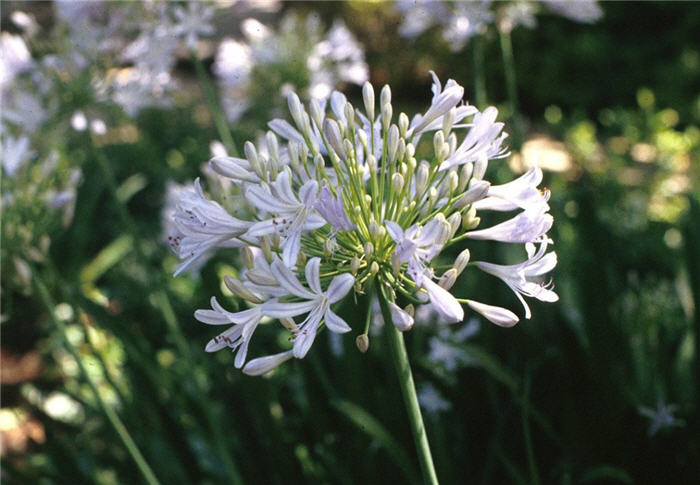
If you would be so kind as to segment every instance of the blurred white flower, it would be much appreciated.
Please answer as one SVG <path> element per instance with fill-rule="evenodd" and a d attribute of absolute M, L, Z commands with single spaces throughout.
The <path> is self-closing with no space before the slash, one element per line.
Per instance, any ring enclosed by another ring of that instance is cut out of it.
<path fill-rule="evenodd" d="M 659 398 L 657 401 L 656 408 L 652 408 L 641 406 L 638 409 L 639 413 L 643 416 L 647 417 L 650 421 L 648 432 L 648 436 L 653 436 L 660 431 L 666 429 L 676 427 L 682 427 L 686 424 L 684 420 L 677 418 L 673 415 L 678 408 L 678 406 L 674 404 L 665 404 L 663 399 Z"/>
<path fill-rule="evenodd" d="M 186 46 L 191 50 L 196 49 L 199 36 L 208 36 L 214 34 L 215 30 L 211 22 L 214 15 L 214 8 L 200 1 L 188 3 L 186 8 L 177 5 L 173 10 L 173 14 L 175 18 L 175 24 L 173 28 L 173 33 L 184 38 Z"/>
<path fill-rule="evenodd" d="M 433 385 L 432 383 L 427 383 L 419 387 L 418 394 L 418 399 L 421 406 L 430 414 L 436 414 L 450 410 L 452 406 Z"/>

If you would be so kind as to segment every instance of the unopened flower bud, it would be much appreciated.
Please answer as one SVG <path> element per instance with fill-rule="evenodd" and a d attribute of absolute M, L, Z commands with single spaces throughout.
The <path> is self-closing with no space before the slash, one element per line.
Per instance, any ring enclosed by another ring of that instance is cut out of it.
<path fill-rule="evenodd" d="M 391 104 L 383 105 L 381 112 L 382 118 L 382 126 L 385 131 L 388 130 L 392 118 L 393 112 L 393 108 Z"/>
<path fill-rule="evenodd" d="M 362 89 L 363 99 L 365 107 L 366 115 L 370 121 L 374 121 L 374 106 L 375 102 L 374 91 L 372 84 L 368 82 L 365 82 Z"/>
<path fill-rule="evenodd" d="M 367 164 L 369 168 L 371 173 L 375 173 L 377 170 L 377 163 L 376 159 L 373 154 L 370 154 L 367 158 Z"/>
<path fill-rule="evenodd" d="M 245 246 L 242 250 L 241 255 L 242 253 L 242 259 L 245 266 L 249 269 L 253 269 L 254 265 L 254 256 L 253 252 L 249 246 Z"/>
<path fill-rule="evenodd" d="M 411 143 L 407 143 L 406 148 L 406 153 L 408 157 L 414 157 L 415 153 L 415 146 Z"/>
<path fill-rule="evenodd" d="M 271 248 L 271 242 L 268 236 L 263 236 L 260 241 L 260 247 L 267 262 L 270 263 L 273 261 L 273 254 Z"/>
<path fill-rule="evenodd" d="M 435 155 L 439 157 L 443 150 L 443 146 L 445 142 L 444 135 L 442 131 L 436 131 L 433 138 L 433 147 Z M 440 157 L 439 160 L 443 160 Z"/>
<path fill-rule="evenodd" d="M 363 246 L 364 254 L 366 258 L 370 258 L 374 252 L 374 246 L 371 241 L 367 241 Z"/>
<path fill-rule="evenodd" d="M 368 152 L 368 146 L 367 148 L 368 140 L 367 135 L 365 131 L 363 130 L 358 130 L 356 133 L 364 150 Z"/>
<path fill-rule="evenodd" d="M 451 289 L 456 281 L 458 275 L 456 270 L 453 267 L 444 273 L 439 281 L 439 285 L 443 288 L 447 290 Z"/>
<path fill-rule="evenodd" d="M 448 174 L 448 182 L 449 192 L 454 193 L 458 186 L 459 181 L 458 176 L 455 170 L 451 170 Z"/>
<path fill-rule="evenodd" d="M 398 124 L 401 137 L 405 139 L 406 135 L 410 122 L 408 117 L 405 113 L 401 112 L 398 119 Z"/>
<path fill-rule="evenodd" d="M 419 195 L 423 194 L 426 187 L 427 180 L 429 175 L 429 166 L 427 162 L 421 162 L 419 166 L 417 171 L 415 180 L 416 192 Z"/>
<path fill-rule="evenodd" d="M 462 217 L 460 212 L 455 212 L 448 218 L 448 222 L 450 225 L 450 240 L 454 237 L 461 225 L 461 221 Z"/>
<path fill-rule="evenodd" d="M 379 268 L 380 269 L 378 264 L 376 261 L 372 261 L 372 262 L 370 265 L 370 273 L 373 277 L 375 275 L 379 272 Z"/>
<path fill-rule="evenodd" d="M 287 100 L 290 113 L 298 128 L 301 130 L 303 129 L 303 113 L 304 111 L 299 98 L 295 92 L 291 91 L 287 96 Z"/>
<path fill-rule="evenodd" d="M 389 129 L 387 141 L 388 158 L 389 164 L 395 160 L 397 154 L 399 139 L 399 131 L 397 125 L 392 125 Z"/>
<path fill-rule="evenodd" d="M 344 112 L 347 122 L 349 128 L 354 126 L 354 120 L 355 116 L 354 113 L 354 109 L 351 103 L 347 102 L 345 105 Z M 365 130 L 361 130 L 359 131 L 363 131 Z"/>
<path fill-rule="evenodd" d="M 457 146 L 457 138 L 455 133 L 451 133 L 448 137 L 446 142 L 449 146 L 449 150 L 448 157 L 453 155 L 455 153 Z"/>
<path fill-rule="evenodd" d="M 458 256 L 453 264 L 453 268 L 457 271 L 457 275 L 460 275 L 464 270 L 469 262 L 470 258 L 470 253 L 469 249 L 464 249 Z"/>
<path fill-rule="evenodd" d="M 380 96 L 380 103 L 382 107 L 386 105 L 391 103 L 391 90 L 389 85 L 384 85 L 381 91 Z"/>
<path fill-rule="evenodd" d="M 323 110 L 321 109 L 320 105 L 316 99 L 311 99 L 309 106 L 310 115 L 312 120 L 313 120 L 317 127 L 321 128 L 323 126 L 324 114 Z"/>
<path fill-rule="evenodd" d="M 361 264 L 361 260 L 356 256 L 354 256 L 351 261 L 350 268 L 351 266 L 351 274 L 356 275 L 359 269 Z"/>
<path fill-rule="evenodd" d="M 325 165 L 325 161 L 322 155 L 319 153 L 314 156 L 314 165 L 316 169 L 316 170 L 321 171 L 324 169 Z"/>
<path fill-rule="evenodd" d="M 297 261 L 297 266 L 302 272 L 304 269 L 307 261 L 307 257 L 306 254 L 302 251 L 301 250 L 298 254 Z"/>
<path fill-rule="evenodd" d="M 327 141 L 339 157 L 346 159 L 345 151 L 343 145 L 343 141 L 341 136 L 339 127 L 336 121 L 331 119 L 325 119 L 323 123 L 323 131 Z"/>
<path fill-rule="evenodd" d="M 489 182 L 478 180 L 473 180 L 474 183 L 470 183 L 471 187 L 458 198 L 454 205 L 457 209 L 461 209 L 475 202 L 484 198 L 488 193 L 490 186 Z"/>
<path fill-rule="evenodd" d="M 445 135 L 449 135 L 453 125 L 455 118 L 456 112 L 456 108 L 451 108 L 443 117 L 443 122 L 442 129 Z"/>
<path fill-rule="evenodd" d="M 225 286 L 237 297 L 256 304 L 262 303 L 262 301 L 243 285 L 241 281 L 236 278 L 229 276 L 224 276 L 224 282 Z"/>
<path fill-rule="evenodd" d="M 372 196 L 368 194 L 365 194 L 364 197 L 365 203 L 366 201 L 367 206 L 370 206 L 372 202 Z"/>
<path fill-rule="evenodd" d="M 395 193 L 399 193 L 402 189 L 404 184 L 404 177 L 399 173 L 394 173 L 392 177 L 392 186 Z"/>
<path fill-rule="evenodd" d="M 253 143 L 247 141 L 244 145 L 244 152 L 249 163 L 253 171 L 259 175 L 261 174 L 261 167 L 258 156 L 257 151 Z"/>
<path fill-rule="evenodd" d="M 406 143 L 404 139 L 400 138 L 399 140 L 397 152 L 396 156 L 399 161 L 403 161 L 405 156 L 406 150 Z"/>
<path fill-rule="evenodd" d="M 460 170 L 458 192 L 462 192 L 465 190 L 473 172 L 473 163 L 465 163 Z"/>
<path fill-rule="evenodd" d="M 354 148 L 350 140 L 344 138 L 343 143 L 343 147 L 345 152 L 348 156 L 350 158 L 354 153 Z"/>
<path fill-rule="evenodd" d="M 357 347 L 360 352 L 365 353 L 367 352 L 369 348 L 370 342 L 369 338 L 367 334 L 362 334 L 357 337 L 355 342 Z"/>
<path fill-rule="evenodd" d="M 376 221 L 373 216 L 371 216 L 368 229 L 370 234 L 372 238 L 376 240 L 378 238 L 379 234 L 380 226 Z"/>
<path fill-rule="evenodd" d="M 470 207 L 470 208 L 463 217 L 462 222 L 462 227 L 466 230 L 470 230 L 476 228 L 480 222 L 480 218 L 476 216 L 476 210 L 474 207 Z"/>
<path fill-rule="evenodd" d="M 276 135 L 272 132 L 268 131 L 266 135 L 266 141 L 270 158 L 276 162 L 280 161 L 279 160 L 279 143 Z"/>
<path fill-rule="evenodd" d="M 405 312 L 412 317 L 416 316 L 415 315 L 415 309 L 413 304 L 409 304 L 404 308 L 404 312 Z"/>
<path fill-rule="evenodd" d="M 488 159 L 484 154 L 478 158 L 476 162 L 474 162 L 474 167 L 473 178 L 477 180 L 482 180 L 485 174 L 486 170 L 488 166 Z"/>
<path fill-rule="evenodd" d="M 401 263 L 397 254 L 393 253 L 391 257 L 391 261 L 392 269 L 394 274 L 397 275 L 400 273 L 401 269 Z"/>

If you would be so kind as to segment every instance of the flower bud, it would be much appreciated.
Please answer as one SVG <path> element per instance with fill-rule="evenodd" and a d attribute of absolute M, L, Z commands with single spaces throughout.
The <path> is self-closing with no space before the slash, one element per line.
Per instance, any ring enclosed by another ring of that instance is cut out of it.
<path fill-rule="evenodd" d="M 471 207 L 462 218 L 462 227 L 466 230 L 470 230 L 476 228 L 480 222 L 480 218 L 476 216 L 476 209 L 473 207 Z"/>
<path fill-rule="evenodd" d="M 452 268 L 444 273 L 441 278 L 438 285 L 447 290 L 451 289 L 456 281 L 458 274 L 456 269 Z"/>
<path fill-rule="evenodd" d="M 359 269 L 361 264 L 361 260 L 356 256 L 354 256 L 351 261 L 351 274 L 356 275 Z"/>
<path fill-rule="evenodd" d="M 362 89 L 363 99 L 365 107 L 366 114 L 371 123 L 374 121 L 374 106 L 375 102 L 374 91 L 372 84 L 368 82 L 365 82 Z"/>
<path fill-rule="evenodd" d="M 324 169 L 325 165 L 325 161 L 323 157 L 320 153 L 317 153 L 314 158 L 314 165 L 316 169 L 316 170 L 321 171 Z"/>
<path fill-rule="evenodd" d="M 348 127 L 349 128 L 353 127 L 354 125 L 354 120 L 355 116 L 354 113 L 354 109 L 351 103 L 347 102 L 345 105 L 344 109 L 344 113 L 347 121 Z M 365 130 L 360 130 L 363 131 Z"/>
<path fill-rule="evenodd" d="M 423 161 L 420 164 L 417 171 L 415 180 L 416 192 L 419 196 L 423 194 L 425 190 L 427 181 L 429 174 L 429 166 L 427 162 Z"/>
<path fill-rule="evenodd" d="M 260 247 L 267 262 L 270 263 L 273 261 L 273 256 L 271 248 L 271 242 L 268 236 L 263 236 L 260 241 Z"/>
<path fill-rule="evenodd" d="M 367 206 L 370 206 L 372 202 L 372 196 L 368 194 L 366 194 L 364 195 L 364 199 L 365 201 Z"/>
<path fill-rule="evenodd" d="M 254 267 L 254 255 L 250 247 L 246 246 L 242 249 L 241 253 L 243 262 L 247 269 L 253 269 Z"/>
<path fill-rule="evenodd" d="M 398 276 L 400 274 L 401 270 L 401 263 L 397 254 L 393 253 L 391 257 L 391 261 L 392 269 L 393 273 Z"/>
<path fill-rule="evenodd" d="M 244 152 L 249 163 L 253 171 L 259 175 L 262 175 L 261 167 L 256 148 L 255 148 L 254 144 L 247 140 L 244 145 Z"/>
<path fill-rule="evenodd" d="M 369 259 L 372 255 L 374 252 L 374 245 L 369 241 L 364 244 L 363 248 L 365 257 Z"/>
<path fill-rule="evenodd" d="M 458 256 L 455 261 L 453 267 L 457 272 L 458 276 L 463 272 L 469 262 L 470 258 L 470 253 L 469 249 L 464 249 Z"/>
<path fill-rule="evenodd" d="M 360 352 L 365 353 L 369 350 L 370 341 L 367 334 L 362 334 L 357 337 L 355 342 L 357 347 Z"/>
<path fill-rule="evenodd" d="M 312 132 L 311 127 L 311 123 L 309 115 L 305 112 L 302 115 L 303 126 L 302 133 L 304 135 L 308 138 L 310 138 Z"/>
<path fill-rule="evenodd" d="M 344 138 L 343 143 L 343 147 L 345 152 L 348 156 L 348 158 L 354 158 L 354 148 L 350 140 Z"/>
<path fill-rule="evenodd" d="M 406 148 L 406 153 L 408 157 L 414 157 L 415 153 L 415 146 L 411 143 L 407 143 Z"/>
<path fill-rule="evenodd" d="M 339 127 L 336 121 L 331 119 L 325 119 L 323 123 L 323 131 L 327 141 L 338 156 L 345 159 L 346 158 L 345 151 L 343 145 L 343 141 L 341 136 Z"/>
<path fill-rule="evenodd" d="M 372 261 L 372 262 L 370 266 L 370 273 L 373 277 L 375 275 L 379 272 L 379 268 L 380 269 L 378 264 L 376 261 Z"/>
<path fill-rule="evenodd" d="M 392 176 L 392 187 L 394 191 L 394 192 L 398 194 L 402 189 L 404 184 L 404 177 L 399 173 L 394 173 Z"/>
<path fill-rule="evenodd" d="M 272 132 L 268 131 L 266 135 L 266 141 L 270 158 L 275 162 L 279 162 L 279 143 L 276 135 Z"/>
<path fill-rule="evenodd" d="M 488 193 L 490 187 L 490 183 L 485 181 L 474 180 L 475 183 L 470 183 L 472 186 L 457 199 L 454 204 L 455 208 L 461 209 L 475 202 L 484 198 Z"/>
<path fill-rule="evenodd" d="M 473 168 L 474 168 L 472 163 L 465 163 L 460 170 L 458 192 L 462 192 L 465 190 L 473 172 Z"/>
<path fill-rule="evenodd" d="M 449 150 L 448 157 L 453 155 L 455 153 L 457 146 L 457 138 L 455 133 L 451 133 L 448 137 L 447 139 L 447 143 L 449 147 Z"/>
<path fill-rule="evenodd" d="M 382 107 L 391 103 L 391 90 L 389 85 L 384 85 L 381 91 L 380 96 L 380 103 Z"/>
<path fill-rule="evenodd" d="M 358 130 L 356 133 L 365 152 L 369 151 L 368 150 L 367 143 L 368 145 L 368 140 L 366 132 L 363 130 Z"/>
<path fill-rule="evenodd" d="M 442 129 L 445 135 L 449 135 L 453 124 L 455 119 L 456 111 L 454 107 L 448 111 L 443 117 L 443 122 Z"/>
<path fill-rule="evenodd" d="M 434 152 L 439 161 L 444 160 L 440 156 L 443 151 L 443 146 L 445 141 L 443 131 L 436 131 L 433 138 L 433 144 Z"/>
<path fill-rule="evenodd" d="M 389 129 L 387 141 L 388 158 L 388 162 L 391 163 L 395 160 L 397 154 L 399 139 L 399 131 L 397 125 L 392 125 Z"/>
<path fill-rule="evenodd" d="M 290 92 L 287 97 L 287 100 L 290 113 L 298 128 L 301 130 L 303 129 L 303 116 L 304 110 L 299 98 L 295 92 L 291 91 Z"/>
<path fill-rule="evenodd" d="M 405 156 L 406 150 L 406 143 L 404 139 L 400 138 L 399 140 L 397 153 L 396 156 L 399 161 L 403 161 Z"/>
<path fill-rule="evenodd" d="M 448 185 L 449 191 L 450 193 L 454 193 L 458 186 L 459 181 L 458 176 L 455 170 L 451 170 L 448 174 L 447 179 L 448 177 Z"/>
<path fill-rule="evenodd" d="M 225 286 L 237 297 L 256 304 L 262 303 L 262 301 L 243 285 L 241 281 L 236 278 L 229 276 L 224 276 L 224 282 Z"/>
<path fill-rule="evenodd" d="M 388 130 L 392 118 L 393 112 L 393 108 L 391 104 L 383 105 L 381 112 L 382 118 L 382 125 L 384 131 Z"/>
<path fill-rule="evenodd" d="M 367 164 L 369 168 L 371 173 L 376 173 L 377 169 L 377 162 L 375 157 L 373 154 L 369 154 L 367 158 Z"/>
<path fill-rule="evenodd" d="M 378 238 L 380 231 L 380 226 L 376 221 L 373 216 L 371 216 L 368 229 L 371 237 L 376 240 Z"/>
<path fill-rule="evenodd" d="M 398 119 L 398 124 L 400 132 L 401 137 L 405 139 L 406 135 L 410 122 L 408 117 L 405 113 L 401 112 Z"/>
<path fill-rule="evenodd" d="M 448 218 L 448 222 L 450 225 L 450 235 L 449 239 L 451 240 L 455 235 L 457 231 L 461 225 L 461 221 L 462 217 L 460 212 L 455 212 Z"/>
<path fill-rule="evenodd" d="M 485 174 L 486 170 L 488 166 L 488 159 L 484 154 L 478 158 L 476 162 L 474 162 L 474 167 L 473 178 L 477 180 L 482 180 Z"/>
<path fill-rule="evenodd" d="M 324 117 L 324 113 L 320 106 L 320 105 L 316 99 L 311 99 L 309 106 L 310 115 L 312 120 L 313 120 L 317 127 L 321 128 L 323 125 Z"/>

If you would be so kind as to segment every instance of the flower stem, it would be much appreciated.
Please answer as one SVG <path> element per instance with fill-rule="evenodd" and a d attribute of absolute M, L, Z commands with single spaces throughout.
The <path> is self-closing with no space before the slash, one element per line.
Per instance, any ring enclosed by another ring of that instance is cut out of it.
<path fill-rule="evenodd" d="M 238 151 L 227 122 L 219 104 L 215 89 L 207 72 L 200 58 L 196 53 L 192 53 L 192 57 L 194 62 L 198 78 L 202 86 L 212 117 L 220 138 L 226 147 L 230 156 L 238 157 Z"/>
<path fill-rule="evenodd" d="M 392 356 L 398 375 L 402 394 L 408 415 L 414 439 L 420 462 L 424 484 L 438 485 L 438 481 L 427 436 L 420 409 L 415 386 L 409 362 L 403 335 L 392 323 L 391 315 L 386 298 L 379 287 L 377 293 L 390 345 Z"/>
<path fill-rule="evenodd" d="M 42 281 L 36 276 L 34 276 L 34 283 L 38 294 L 41 300 L 49 314 L 53 324 L 58 328 L 63 340 L 64 344 L 69 352 L 75 360 L 81 373 L 88 385 L 98 405 L 117 434 L 142 475 L 146 483 L 150 485 L 158 485 L 160 483 L 145 459 L 125 426 L 111 407 L 103 399 L 98 389 L 85 368 L 78 352 L 75 347 L 66 336 L 66 325 L 54 314 L 54 304 L 46 287 Z"/>
<path fill-rule="evenodd" d="M 515 148 L 519 149 L 522 142 L 523 133 L 519 111 L 517 91 L 517 85 L 515 65 L 511 36 L 509 31 L 499 31 L 500 42 L 504 69 L 506 80 L 506 84 L 514 130 L 514 138 Z"/>
<path fill-rule="evenodd" d="M 472 40 L 473 47 L 474 77 L 475 101 L 478 109 L 483 110 L 486 106 L 486 97 L 487 99 L 486 88 L 484 62 L 484 44 L 482 36 L 475 36 Z"/>

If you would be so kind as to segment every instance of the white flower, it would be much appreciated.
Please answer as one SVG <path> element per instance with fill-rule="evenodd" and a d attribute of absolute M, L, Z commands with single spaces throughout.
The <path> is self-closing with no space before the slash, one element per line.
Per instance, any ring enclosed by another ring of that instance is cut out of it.
<path fill-rule="evenodd" d="M 176 269 L 175 276 L 178 275 L 208 251 L 216 247 L 233 246 L 240 245 L 235 238 L 244 234 L 252 223 L 234 218 L 222 207 L 216 202 L 206 199 L 203 193 L 198 178 L 194 184 L 194 190 L 185 190 L 176 209 L 174 221 L 181 234 L 176 236 L 172 239 L 171 244 L 180 258 L 186 260 Z"/>
<path fill-rule="evenodd" d="M 545 255 L 548 241 L 546 238 L 536 252 L 533 244 L 527 244 L 526 248 L 528 256 L 527 260 L 515 265 L 501 265 L 484 262 L 476 262 L 476 266 L 483 271 L 502 279 L 511 289 L 522 303 L 528 320 L 531 316 L 531 311 L 524 299 L 523 295 L 547 302 L 558 302 L 558 295 L 546 285 L 531 280 L 551 271 L 556 265 L 557 261 L 556 252 L 551 252 Z"/>
<path fill-rule="evenodd" d="M 272 263 L 272 272 L 279 284 L 292 296 L 305 300 L 300 302 L 282 302 L 275 300 L 270 300 L 262 305 L 263 314 L 273 318 L 289 318 L 308 313 L 307 317 L 300 325 L 294 341 L 293 355 L 297 358 L 304 358 L 313 343 L 320 323 L 324 321 L 327 328 L 336 333 L 344 333 L 351 330 L 347 323 L 330 309 L 330 305 L 338 302 L 349 292 L 353 285 L 354 279 L 352 275 L 345 273 L 334 277 L 324 292 L 321 286 L 320 273 L 320 258 L 311 258 L 306 265 L 305 275 L 309 289 L 305 288 L 299 281 L 292 271 L 278 260 Z"/>
<path fill-rule="evenodd" d="M 471 231 L 467 233 L 467 237 L 474 239 L 487 240 L 514 243 L 524 243 L 540 241 L 544 234 L 549 231 L 553 223 L 553 218 L 550 214 L 546 213 L 548 206 L 541 204 L 537 206 L 530 207 L 511 219 L 486 229 Z"/>
<path fill-rule="evenodd" d="M 542 0 L 549 10 L 556 14 L 577 22 L 584 23 L 593 23 L 603 17 L 603 11 L 596 0 Z"/>
<path fill-rule="evenodd" d="M 444 170 L 467 163 L 471 163 L 476 162 L 482 159 L 495 159 L 505 157 L 506 150 L 501 146 L 507 134 L 501 133 L 503 128 L 503 123 L 495 121 L 499 111 L 493 107 L 488 107 L 482 112 L 475 114 L 472 127 L 462 142 L 452 155 L 441 164 L 440 170 Z"/>
<path fill-rule="evenodd" d="M 435 388 L 431 383 L 427 383 L 420 387 L 418 394 L 418 398 L 421 405 L 426 411 L 432 414 L 436 414 L 451 409 L 451 405 Z"/>
<path fill-rule="evenodd" d="M 337 197 L 333 197 L 328 186 L 324 185 L 319 198 L 315 206 L 316 210 L 320 213 L 329 224 L 337 230 L 348 231 L 352 231 L 356 229 L 356 225 L 350 220 L 345 210 L 341 194 L 339 189 Z"/>
<path fill-rule="evenodd" d="M 257 208 L 275 216 L 254 224 L 250 227 L 247 236 L 258 237 L 274 233 L 278 234 L 285 239 L 281 244 L 283 251 L 283 261 L 290 267 L 296 263 L 300 248 L 301 235 L 305 231 L 309 231 L 323 226 L 327 223 L 319 213 L 314 209 L 318 196 L 318 183 L 313 180 L 307 181 L 299 190 L 298 195 L 293 192 L 289 171 L 283 170 L 277 177 L 274 183 L 267 185 L 252 185 L 247 188 L 245 194 L 246 199 Z"/>
<path fill-rule="evenodd" d="M 486 198 L 474 202 L 473 207 L 478 210 L 510 211 L 519 208 L 527 209 L 531 207 L 537 207 L 542 205 L 548 209 L 547 202 L 549 195 L 549 191 L 541 192 L 537 188 L 542 181 L 543 174 L 541 169 L 537 167 L 531 167 L 527 172 L 520 177 L 512 181 L 502 185 L 494 186 L 490 186 Z"/>
<path fill-rule="evenodd" d="M 665 404 L 663 400 L 659 398 L 655 409 L 642 406 L 638 408 L 640 414 L 650 419 L 650 425 L 648 431 L 648 436 L 653 436 L 658 432 L 666 428 L 681 427 L 685 425 L 685 421 L 677 418 L 672 415 L 677 410 L 678 406 L 673 404 Z"/>
<path fill-rule="evenodd" d="M 225 347 L 229 347 L 234 351 L 238 350 L 235 360 L 235 366 L 240 369 L 244 364 L 247 353 L 250 340 L 262 317 L 262 310 L 260 306 L 256 306 L 252 308 L 235 313 L 230 312 L 224 309 L 218 302 L 215 297 L 211 297 L 211 302 L 212 310 L 206 310 L 200 309 L 195 312 L 195 318 L 201 322 L 212 325 L 223 325 L 234 324 L 232 327 L 210 340 L 205 349 L 208 352 L 215 352 Z"/>
<path fill-rule="evenodd" d="M 19 74 L 32 68 L 34 64 L 29 51 L 22 37 L 4 32 L 1 33 L 0 40 L 0 87 L 4 87 Z"/>
<path fill-rule="evenodd" d="M 197 45 L 198 36 L 206 36 L 214 34 L 215 30 L 211 23 L 214 13 L 214 9 L 201 2 L 189 2 L 186 9 L 182 7 L 176 7 L 173 11 L 176 21 L 173 30 L 174 34 L 185 38 L 186 46 L 190 49 L 195 49 Z"/>
<path fill-rule="evenodd" d="M 2 154 L 2 167 L 5 176 L 12 178 L 25 163 L 34 156 L 34 152 L 30 146 L 30 141 L 28 137 L 24 135 L 17 138 L 7 135 L 2 137 L 2 144 L 0 147 Z"/>

